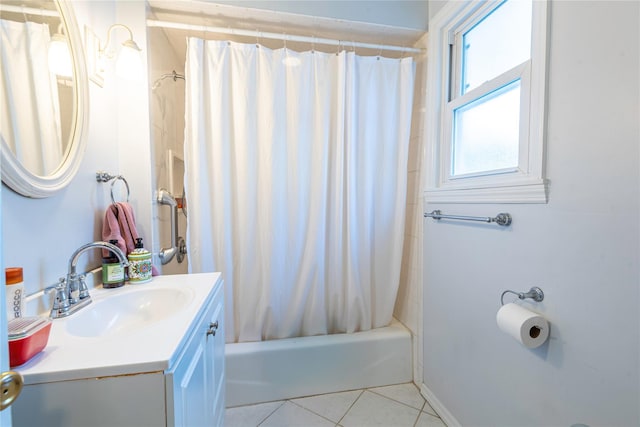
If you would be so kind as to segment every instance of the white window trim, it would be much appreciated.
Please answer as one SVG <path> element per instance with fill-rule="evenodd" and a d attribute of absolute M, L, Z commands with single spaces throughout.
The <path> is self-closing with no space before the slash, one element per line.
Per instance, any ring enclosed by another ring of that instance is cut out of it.
<path fill-rule="evenodd" d="M 447 126 L 446 120 L 450 119 L 446 113 L 449 89 L 449 49 L 452 31 L 479 9 L 488 7 L 500 2 L 477 1 L 460 3 L 451 1 L 429 22 L 429 33 L 426 134 L 426 164 L 428 168 L 425 196 L 427 202 L 453 203 L 546 203 L 548 199 L 548 182 L 545 178 L 545 159 L 544 155 L 546 96 L 547 40 L 547 1 L 533 1 L 532 52 L 531 60 L 514 68 L 515 73 L 523 72 L 523 78 L 530 78 L 531 90 L 528 96 L 523 96 L 521 108 L 529 114 L 522 116 L 529 119 L 528 138 L 521 138 L 526 144 L 526 148 L 521 145 L 520 155 L 528 158 L 515 173 L 501 173 L 461 178 L 449 178 L 450 150 L 443 149 L 451 145 L 443 143 Z"/>

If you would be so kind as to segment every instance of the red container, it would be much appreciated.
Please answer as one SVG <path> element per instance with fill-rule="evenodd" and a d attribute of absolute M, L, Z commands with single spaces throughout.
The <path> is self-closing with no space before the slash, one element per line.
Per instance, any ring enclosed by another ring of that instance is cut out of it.
<path fill-rule="evenodd" d="M 10 367 L 15 367 L 25 363 L 46 347 L 48 341 L 51 325 L 51 320 L 46 318 L 36 317 L 23 317 L 10 320 L 8 324 L 9 333 L 8 340 L 9 347 Z"/>

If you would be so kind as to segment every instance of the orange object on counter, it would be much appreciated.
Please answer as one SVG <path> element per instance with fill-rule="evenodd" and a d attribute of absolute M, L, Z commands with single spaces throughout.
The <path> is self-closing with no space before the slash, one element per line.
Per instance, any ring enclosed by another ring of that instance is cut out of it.
<path fill-rule="evenodd" d="M 8 337 L 10 366 L 12 368 L 24 364 L 46 347 L 48 340 L 51 327 L 51 319 L 34 316 L 35 317 L 25 317 L 13 319 L 8 322 L 8 326 L 9 332 Z"/>

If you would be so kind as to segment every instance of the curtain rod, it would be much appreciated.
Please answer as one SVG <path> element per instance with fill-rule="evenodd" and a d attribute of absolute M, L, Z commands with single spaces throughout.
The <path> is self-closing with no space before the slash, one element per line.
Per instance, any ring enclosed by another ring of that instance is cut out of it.
<path fill-rule="evenodd" d="M 154 27 L 192 31 L 208 32 L 260 38 L 273 39 L 287 41 L 337 46 L 365 48 L 388 51 L 397 51 L 411 53 L 423 53 L 423 49 L 408 47 L 348 41 L 304 36 L 300 36 L 268 32 L 249 30 L 235 29 L 224 27 L 217 27 L 187 24 L 147 19 L 147 27 Z"/>
<path fill-rule="evenodd" d="M 15 5 L 2 4 L 0 7 L 0 11 L 32 15 L 35 16 L 60 17 L 58 10 L 53 10 L 41 8 L 41 9 L 25 6 L 13 6 Z"/>

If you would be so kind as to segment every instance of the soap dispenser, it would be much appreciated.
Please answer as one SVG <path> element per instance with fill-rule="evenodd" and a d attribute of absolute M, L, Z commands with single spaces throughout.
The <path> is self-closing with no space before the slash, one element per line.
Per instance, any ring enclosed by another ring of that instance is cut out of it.
<path fill-rule="evenodd" d="M 152 261 L 151 263 L 152 254 L 143 247 L 142 238 L 136 238 L 135 249 L 128 255 L 129 265 L 129 283 L 136 284 L 145 283 L 152 280 Z"/>
<path fill-rule="evenodd" d="M 103 257 L 102 266 L 102 276 L 103 288 L 117 288 L 123 286 L 125 283 L 125 269 L 121 264 L 117 256 L 110 251 L 108 257 Z M 116 246 L 119 241 L 116 240 L 111 240 L 108 242 Z"/>

